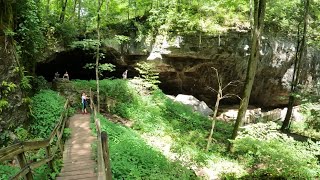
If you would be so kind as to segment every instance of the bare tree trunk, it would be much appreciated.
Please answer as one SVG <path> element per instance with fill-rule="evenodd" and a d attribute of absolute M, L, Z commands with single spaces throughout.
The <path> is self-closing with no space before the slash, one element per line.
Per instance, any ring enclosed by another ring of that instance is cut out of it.
<path fill-rule="evenodd" d="M 252 88 L 255 76 L 256 71 L 257 63 L 259 59 L 259 55 L 260 43 L 261 35 L 263 28 L 265 12 L 266 4 L 266 0 L 254 0 L 254 33 L 252 38 L 251 47 L 251 53 L 250 58 L 248 64 L 246 79 L 243 92 L 242 99 L 240 103 L 240 105 L 237 117 L 234 127 L 233 132 L 231 139 L 235 139 L 238 133 L 238 128 L 242 125 L 243 121 L 248 105 Z M 229 151 L 232 149 L 232 145 L 230 142 L 228 149 Z"/>
<path fill-rule="evenodd" d="M 131 2 L 132 1 L 128 0 L 128 5 L 127 14 L 128 22 L 130 18 L 130 6 Z"/>
<path fill-rule="evenodd" d="M 209 137 L 208 136 L 207 148 L 206 146 L 206 151 L 207 153 L 210 147 L 210 143 L 211 145 L 213 132 L 215 126 L 217 113 L 218 112 L 220 100 L 233 96 L 238 96 L 233 94 L 229 94 L 223 95 L 223 91 L 229 86 L 234 86 L 239 81 L 233 81 L 229 82 L 226 86 L 223 87 L 222 79 L 219 75 L 218 70 L 213 67 L 211 67 L 215 70 L 217 79 L 218 89 L 219 90 L 214 90 L 213 88 L 209 87 L 208 86 L 209 90 L 210 90 L 216 93 L 217 93 L 217 97 L 216 101 L 213 115 L 212 124 Z"/>
<path fill-rule="evenodd" d="M 79 27 L 81 23 L 80 24 L 81 12 L 81 0 L 78 0 L 78 17 Z"/>
<path fill-rule="evenodd" d="M 97 40 L 98 42 L 96 54 L 96 65 L 95 69 L 96 77 L 97 93 L 97 111 L 99 114 L 100 110 L 100 99 L 99 77 L 99 68 L 100 50 L 100 13 L 101 7 L 103 3 L 103 1 L 102 0 L 98 0 L 98 4 L 97 17 Z"/>
<path fill-rule="evenodd" d="M 109 4 L 110 0 L 106 0 L 106 12 L 105 16 L 106 14 L 106 19 L 108 19 L 108 14 Z"/>
<path fill-rule="evenodd" d="M 78 3 L 77 0 L 74 0 L 73 13 L 75 16 L 76 12 L 76 7 Z"/>
<path fill-rule="evenodd" d="M 302 62 L 301 64 L 302 59 L 306 57 L 306 39 L 308 22 L 309 6 L 309 0 L 305 0 L 304 3 L 305 10 L 304 13 L 304 22 L 302 39 L 300 48 L 299 48 L 297 48 L 296 58 L 294 66 L 294 70 L 291 87 L 291 93 L 289 97 L 289 99 L 287 111 L 284 121 L 281 128 L 281 131 L 288 131 L 290 127 L 290 121 L 292 114 L 293 106 L 295 102 L 295 98 L 293 94 L 297 92 L 297 87 L 300 76 L 301 66 Z M 298 47 L 299 47 L 299 26 L 298 28 Z"/>
<path fill-rule="evenodd" d="M 215 127 L 216 117 L 218 110 L 220 101 L 222 97 L 220 93 L 221 88 L 219 86 L 219 93 L 217 95 L 217 99 L 215 105 L 215 107 L 213 115 L 212 124 L 209 137 L 208 136 L 207 148 L 206 146 L 206 151 L 207 153 L 209 149 L 211 144 L 212 139 L 213 131 Z"/>
<path fill-rule="evenodd" d="M 50 12 L 50 0 L 47 0 L 46 9 L 46 13 L 49 18 Z"/>
<path fill-rule="evenodd" d="M 65 1 L 62 0 L 62 7 L 60 15 L 60 23 L 63 23 L 65 18 L 66 9 L 67 5 L 67 1 L 69 0 L 63 0 Z"/>
<path fill-rule="evenodd" d="M 249 4 L 250 12 L 250 18 L 249 16 L 250 20 L 250 25 L 251 33 L 251 37 L 253 37 L 253 26 L 254 22 L 253 13 L 253 5 L 252 1 L 254 0 L 250 0 Z"/>

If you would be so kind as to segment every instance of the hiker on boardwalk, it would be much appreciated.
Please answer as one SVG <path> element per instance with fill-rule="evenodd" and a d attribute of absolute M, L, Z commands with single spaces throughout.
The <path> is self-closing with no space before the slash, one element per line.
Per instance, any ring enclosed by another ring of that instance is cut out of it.
<path fill-rule="evenodd" d="M 87 114 L 87 109 L 86 111 L 88 97 L 87 96 L 83 91 L 81 98 L 82 108 L 82 114 Z"/>

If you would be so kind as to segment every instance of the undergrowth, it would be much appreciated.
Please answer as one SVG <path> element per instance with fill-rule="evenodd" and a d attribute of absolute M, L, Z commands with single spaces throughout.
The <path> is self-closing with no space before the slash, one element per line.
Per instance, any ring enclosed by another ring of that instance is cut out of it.
<path fill-rule="evenodd" d="M 20 126 L 13 131 L 16 137 L 16 141 L 30 141 L 44 139 L 48 138 L 56 124 L 59 120 L 59 118 L 64 108 L 64 104 L 66 100 L 56 92 L 49 90 L 41 90 L 32 98 L 31 105 L 31 112 L 32 116 L 30 120 L 30 125 L 27 127 L 23 125 Z M 62 160 L 58 158 L 54 158 L 53 163 L 54 173 L 49 169 L 48 165 L 44 165 L 37 168 L 33 171 L 33 175 L 35 180 L 51 179 L 55 179 L 55 177 L 59 172 L 62 166 Z M 8 161 L 0 163 L 0 179 L 7 179 L 19 171 L 19 169 L 16 161 Z M 26 158 L 27 162 L 35 162 L 40 160 L 46 158 L 45 149 L 41 149 L 37 151 L 28 151 L 26 154 Z M 65 138 L 70 135 L 70 131 L 66 127 L 63 137 Z M 71 109 L 69 113 L 73 113 Z"/>
<path fill-rule="evenodd" d="M 58 95 L 58 93 L 50 90 L 41 90 L 40 92 L 35 95 L 32 99 L 31 108 L 32 112 L 32 121 L 30 125 L 30 128 L 32 135 L 42 138 L 46 138 L 48 137 L 58 121 L 60 116 L 63 111 L 63 107 L 65 102 L 65 99 L 61 96 Z"/>
<path fill-rule="evenodd" d="M 160 179 L 158 180 L 167 179 L 197 179 L 194 173 L 177 162 L 171 162 L 166 159 L 160 152 L 147 145 L 143 139 L 137 133 L 130 129 L 117 124 L 114 124 L 101 116 L 99 117 L 101 124 L 102 130 L 108 132 L 109 142 L 109 148 L 111 160 L 112 174 L 114 179 Z"/>

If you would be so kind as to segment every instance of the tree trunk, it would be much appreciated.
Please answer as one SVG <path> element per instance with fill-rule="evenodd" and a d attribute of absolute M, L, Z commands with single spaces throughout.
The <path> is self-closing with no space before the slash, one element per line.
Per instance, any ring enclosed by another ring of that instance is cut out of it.
<path fill-rule="evenodd" d="M 76 8 L 78 3 L 77 0 L 74 0 L 73 13 L 75 17 L 76 15 Z"/>
<path fill-rule="evenodd" d="M 211 144 L 213 132 L 215 126 L 217 111 L 218 113 L 219 103 L 222 97 L 220 93 L 220 89 L 222 88 L 219 88 L 219 93 L 217 95 L 217 99 L 215 105 L 215 107 L 213 115 L 212 124 L 209 137 L 208 136 L 207 148 L 206 146 L 206 151 L 207 153 L 209 149 Z"/>
<path fill-rule="evenodd" d="M 236 121 L 234 126 L 233 133 L 231 139 L 235 139 L 237 135 L 239 127 L 242 125 L 245 114 L 247 109 L 254 80 L 256 71 L 257 63 L 259 59 L 259 54 L 260 44 L 261 34 L 263 29 L 264 19 L 266 4 L 266 0 L 254 0 L 254 28 L 253 26 L 254 33 L 252 38 L 251 47 L 251 53 L 248 65 L 245 84 L 244 87 L 242 98 L 239 109 Z M 229 151 L 232 149 L 232 145 L 230 142 L 228 149 Z"/>
<path fill-rule="evenodd" d="M 50 14 L 50 0 L 47 0 L 46 8 L 46 12 L 48 18 Z"/>
<path fill-rule="evenodd" d="M 301 67 L 301 63 L 302 59 L 306 57 L 306 47 L 306 39 L 308 22 L 309 6 L 309 0 L 305 0 L 304 3 L 304 10 L 305 8 L 304 15 L 304 20 L 303 33 L 300 48 L 298 48 L 297 47 L 296 59 L 294 65 L 294 70 L 291 87 L 291 91 L 288 104 L 287 111 L 284 121 L 281 128 L 281 131 L 288 131 L 290 127 L 290 121 L 292 114 L 293 106 L 295 102 L 295 98 L 293 94 L 297 92 L 297 87 L 300 76 Z M 299 26 L 298 28 L 298 40 L 299 38 Z M 299 39 L 298 41 L 298 47 L 299 47 Z"/>
<path fill-rule="evenodd" d="M 100 100 L 99 79 L 99 68 L 100 50 L 100 12 L 103 1 L 102 0 L 98 0 L 98 4 L 97 17 L 97 40 L 98 42 L 96 54 L 96 65 L 95 69 L 96 77 L 97 93 L 97 111 L 99 114 L 100 110 Z"/>
<path fill-rule="evenodd" d="M 81 25 L 80 26 L 81 22 L 80 24 L 81 12 L 81 0 L 78 0 L 78 20 L 80 27 Z"/>
<path fill-rule="evenodd" d="M 105 16 L 106 14 L 106 19 L 108 19 L 108 14 L 109 4 L 110 0 L 106 0 L 106 12 Z"/>
<path fill-rule="evenodd" d="M 63 0 L 65 1 L 62 0 L 62 7 L 60 15 L 60 23 L 63 23 L 65 18 L 66 9 L 67 5 L 67 1 L 69 0 Z"/>
<path fill-rule="evenodd" d="M 249 4 L 250 12 L 250 16 L 249 14 L 250 18 L 249 16 L 250 22 L 251 36 L 252 38 L 253 36 L 253 25 L 254 21 L 253 14 L 253 5 L 252 1 L 254 0 L 250 0 Z"/>

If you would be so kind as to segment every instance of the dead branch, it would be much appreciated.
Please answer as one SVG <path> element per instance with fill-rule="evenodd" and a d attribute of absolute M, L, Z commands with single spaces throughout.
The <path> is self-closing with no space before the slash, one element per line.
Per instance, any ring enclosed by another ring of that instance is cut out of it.
<path fill-rule="evenodd" d="M 236 97 L 241 100 L 242 100 L 241 97 L 235 94 L 227 94 L 223 96 L 222 96 L 221 100 L 222 99 L 233 97 Z"/>

